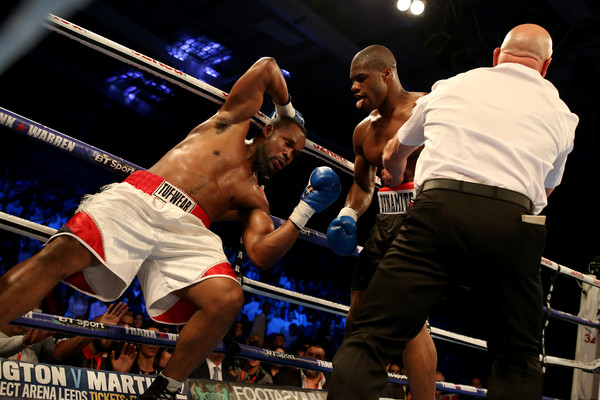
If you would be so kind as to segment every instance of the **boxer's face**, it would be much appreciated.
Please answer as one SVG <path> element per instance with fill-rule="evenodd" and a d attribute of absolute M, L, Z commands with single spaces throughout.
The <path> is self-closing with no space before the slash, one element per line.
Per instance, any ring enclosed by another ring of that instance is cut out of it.
<path fill-rule="evenodd" d="M 263 175 L 269 177 L 285 167 L 296 157 L 300 154 L 305 143 L 305 137 L 300 128 L 293 124 L 280 126 L 276 129 L 267 129 L 265 140 L 257 146 L 257 156 L 260 170 Z"/>
<path fill-rule="evenodd" d="M 387 89 L 382 77 L 382 71 L 378 71 L 372 68 L 367 67 L 364 63 L 356 62 L 351 65 L 350 72 L 350 78 L 352 82 L 351 90 L 357 100 L 356 107 L 365 111 L 369 112 L 380 106 L 385 98 Z"/>

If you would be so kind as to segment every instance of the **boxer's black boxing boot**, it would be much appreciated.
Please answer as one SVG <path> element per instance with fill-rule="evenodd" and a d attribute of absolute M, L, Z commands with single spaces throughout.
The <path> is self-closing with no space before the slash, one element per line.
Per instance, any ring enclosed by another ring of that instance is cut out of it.
<path fill-rule="evenodd" d="M 138 396 L 138 400 L 175 400 L 180 390 L 175 391 L 171 391 L 167 390 L 168 380 L 161 375 L 157 375 L 153 382 L 139 398 Z"/>

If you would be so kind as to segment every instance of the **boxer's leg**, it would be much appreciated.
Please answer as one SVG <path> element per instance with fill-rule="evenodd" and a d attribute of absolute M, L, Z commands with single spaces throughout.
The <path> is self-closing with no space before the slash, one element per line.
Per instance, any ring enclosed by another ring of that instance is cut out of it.
<path fill-rule="evenodd" d="M 164 375 L 179 381 L 186 379 L 191 372 L 199 366 L 221 341 L 234 321 L 243 304 L 244 296 L 240 286 L 236 281 L 228 278 L 220 278 L 216 277 L 205 280 L 189 287 L 174 292 L 179 296 L 195 304 L 198 309 L 185 325 L 180 333 L 172 356 L 163 371 Z"/>
<path fill-rule="evenodd" d="M 425 399 L 431 399 L 435 397 L 435 388 L 437 361 L 437 354 L 435 345 L 425 325 L 420 333 L 414 338 L 408 342 L 404 350 L 403 355 L 404 365 L 409 382 L 409 386 L 411 391 L 412 399 L 416 400 Z"/>
<path fill-rule="evenodd" d="M 5 324 L 35 308 L 39 303 L 60 281 L 90 265 L 94 258 L 90 252 L 74 238 L 67 236 L 59 236 L 46 245 L 43 249 L 32 257 L 18 264 L 9 270 L 0 280 L 0 326 Z"/>

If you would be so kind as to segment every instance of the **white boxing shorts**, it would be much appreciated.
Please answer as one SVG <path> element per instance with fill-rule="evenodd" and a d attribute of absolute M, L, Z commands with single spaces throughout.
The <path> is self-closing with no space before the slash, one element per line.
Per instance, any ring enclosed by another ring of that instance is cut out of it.
<path fill-rule="evenodd" d="M 409 205 L 412 205 L 415 195 L 414 181 L 403 183 L 393 188 L 387 187 L 383 187 L 379 189 L 378 194 L 379 210 L 380 214 L 401 214 L 405 213 Z"/>
<path fill-rule="evenodd" d="M 209 223 L 207 216 L 189 195 L 160 177 L 146 171 L 135 171 L 124 182 L 107 185 L 98 193 L 85 198 L 74 215 L 50 240 L 61 235 L 68 235 L 76 238 L 101 261 L 67 278 L 64 282 L 85 293 L 105 301 L 112 301 L 120 297 L 137 274 L 145 297 L 148 312 L 151 318 L 162 323 L 179 324 L 186 322 L 197 309 L 195 305 L 173 294 L 173 292 L 213 277 L 224 277 L 238 281 L 224 253 L 221 239 L 208 229 Z"/>

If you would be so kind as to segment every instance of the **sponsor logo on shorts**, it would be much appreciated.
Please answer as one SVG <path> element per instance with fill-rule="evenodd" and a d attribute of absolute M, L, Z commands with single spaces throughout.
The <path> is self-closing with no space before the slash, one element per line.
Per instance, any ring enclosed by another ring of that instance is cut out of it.
<path fill-rule="evenodd" d="M 379 191 L 378 196 L 380 213 L 385 214 L 390 214 L 405 213 L 408 207 L 412 202 L 414 198 L 414 190 L 410 190 L 387 191 Z"/>
<path fill-rule="evenodd" d="M 167 203 L 170 203 L 180 208 L 184 211 L 189 213 L 193 210 L 196 204 L 194 200 L 189 197 L 186 193 L 176 187 L 165 181 L 152 193 L 156 197 Z"/>

